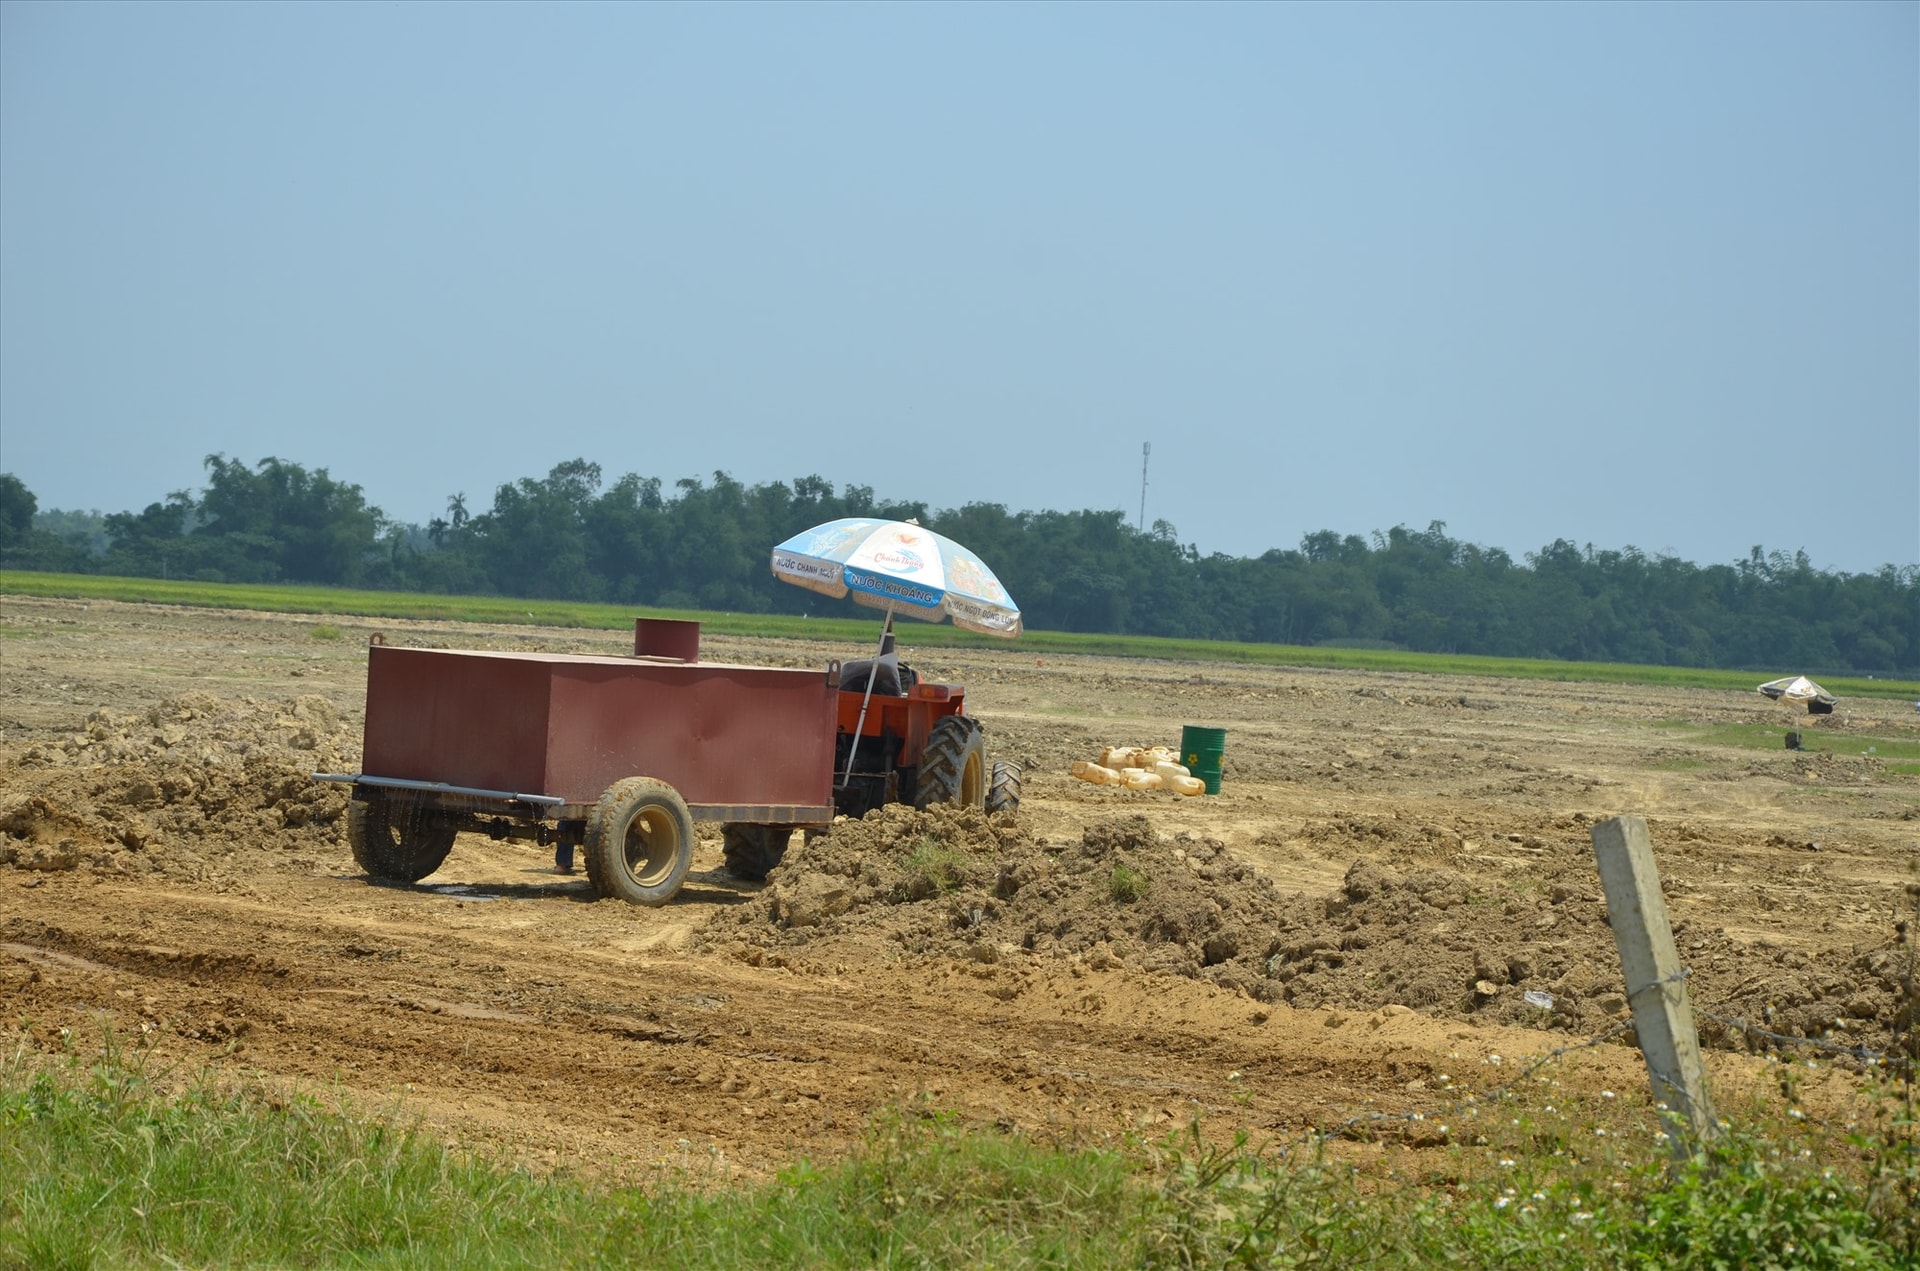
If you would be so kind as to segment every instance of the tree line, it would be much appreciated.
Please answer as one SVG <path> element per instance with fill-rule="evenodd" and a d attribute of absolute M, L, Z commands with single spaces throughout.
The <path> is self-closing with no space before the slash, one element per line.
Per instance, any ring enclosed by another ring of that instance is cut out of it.
<path fill-rule="evenodd" d="M 1674 558 L 1556 541 L 1522 558 L 1448 537 L 1443 522 L 1358 535 L 1322 530 L 1251 559 L 1200 553 L 1163 520 L 1139 532 L 1121 511 L 1017 511 L 990 502 L 940 510 L 812 476 L 745 486 L 724 472 L 672 484 L 630 473 L 606 484 L 600 466 L 580 458 L 498 487 L 484 510 L 457 494 L 425 527 L 396 521 L 367 503 L 361 487 L 276 457 L 248 463 L 211 455 L 203 490 L 176 492 L 136 513 L 43 512 L 19 478 L 0 473 L 0 565 L 11 568 L 234 582 L 282 582 L 760 613 L 849 614 L 847 605 L 773 580 L 767 564 L 772 545 L 811 525 L 844 516 L 910 517 L 970 547 L 992 566 L 1034 629 L 1307 645 L 1395 646 L 1420 651 L 1800 672 L 1913 674 L 1920 669 L 1920 569 L 1910 564 L 1856 575 L 1815 569 L 1804 554 L 1761 551 L 1729 564 L 1698 565 Z"/>

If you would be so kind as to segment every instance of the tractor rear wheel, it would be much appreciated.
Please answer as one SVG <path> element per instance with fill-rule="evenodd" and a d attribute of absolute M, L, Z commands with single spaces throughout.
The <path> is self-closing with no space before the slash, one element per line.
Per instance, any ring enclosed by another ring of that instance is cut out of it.
<path fill-rule="evenodd" d="M 1016 812 L 1019 806 L 1022 784 L 1022 771 L 1017 765 L 1004 761 L 995 761 L 992 766 L 992 773 L 985 801 L 985 810 L 990 814 Z"/>
<path fill-rule="evenodd" d="M 791 837 L 791 828 L 739 823 L 725 823 L 722 828 L 725 869 L 734 877 L 749 881 L 763 881 L 783 858 Z"/>
<path fill-rule="evenodd" d="M 691 815 L 684 801 L 670 785 L 652 778 L 634 777 L 617 782 L 604 793 L 587 818 L 583 853 L 589 879 L 598 896 L 650 907 L 663 906 L 678 892 L 690 867 L 695 836 Z"/>
<path fill-rule="evenodd" d="M 433 873 L 443 863 L 455 839 L 457 830 L 451 823 L 411 802 L 378 796 L 365 801 L 355 800 L 348 805 L 348 840 L 355 862 L 369 875 L 380 880 L 413 883 Z"/>
<path fill-rule="evenodd" d="M 918 769 L 917 807 L 924 808 L 936 803 L 947 803 L 980 809 L 984 809 L 987 791 L 987 778 L 982 731 L 978 721 L 965 715 L 950 715 L 938 720 L 931 730 Z"/>

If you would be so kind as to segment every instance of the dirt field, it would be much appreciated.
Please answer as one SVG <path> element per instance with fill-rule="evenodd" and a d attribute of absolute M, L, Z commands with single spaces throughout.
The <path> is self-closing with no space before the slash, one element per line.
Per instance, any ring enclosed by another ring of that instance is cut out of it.
<path fill-rule="evenodd" d="M 344 843 L 344 788 L 311 782 L 313 771 L 357 771 L 366 642 L 625 653 L 620 634 L 307 618 L 0 598 L 0 994 L 9 1028 L 33 1047 L 146 1036 L 161 1058 L 414 1111 L 448 1136 L 527 1160 L 628 1174 L 665 1166 L 754 1177 L 800 1155 L 832 1156 L 886 1107 L 929 1107 L 1078 1142 L 1176 1128 L 1201 1110 L 1212 1124 L 1281 1135 L 1374 1112 L 1433 1114 L 1388 1133 L 1397 1151 L 1442 1141 L 1463 1091 L 1496 1088 L 1524 1060 L 1610 1030 L 1627 1010 L 1587 835 L 1593 822 L 1627 811 L 1649 819 L 1696 1005 L 1785 1033 L 1880 1049 L 1893 1044 L 1899 919 L 1920 853 L 1920 783 L 1847 743 L 1832 755 L 1708 747 L 1673 725 L 1765 721 L 1818 740 L 1920 734 L 1911 703 L 1850 701 L 1824 719 L 1790 714 L 1759 695 L 1093 659 L 904 650 L 925 677 L 964 682 L 993 754 L 1026 768 L 1025 803 L 1012 819 L 894 809 L 793 851 L 764 887 L 722 874 L 717 830 L 705 828 L 689 886 L 660 911 L 593 901 L 583 876 L 557 876 L 543 851 L 463 835 L 443 868 L 419 887 L 372 886 Z M 1108 743 L 1177 745 L 1183 723 L 1228 730 L 1222 793 L 1195 799 L 1090 786 L 1065 775 Z M 1545 1069 L 1571 1102 L 1612 1090 L 1643 1112 L 1647 1085 L 1637 1053 L 1615 1039 Z M 859 649 L 707 638 L 705 658 L 813 667 Z M 1748 1038 L 1709 1018 L 1701 1026 L 1715 1082 L 1734 1089 L 1761 1070 Z M 1148 881 L 1137 900 L 1114 899 L 1120 866 Z"/>

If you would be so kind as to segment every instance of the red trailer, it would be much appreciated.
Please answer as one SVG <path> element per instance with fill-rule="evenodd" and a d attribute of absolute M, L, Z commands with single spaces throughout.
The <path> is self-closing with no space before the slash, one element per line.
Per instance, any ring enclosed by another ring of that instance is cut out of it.
<path fill-rule="evenodd" d="M 1018 806 L 1018 770 L 1001 763 L 988 774 L 978 723 L 964 714 L 964 690 L 958 685 L 924 683 L 889 656 L 807 670 L 698 662 L 698 624 L 640 620 L 634 657 L 440 650 L 374 645 L 369 653 L 362 773 L 315 775 L 354 786 L 347 827 L 357 863 L 377 878 L 414 882 L 439 869 L 459 832 L 583 848 L 589 878 L 598 894 L 644 905 L 663 905 L 679 890 L 691 861 L 695 819 L 721 821 L 728 867 L 736 874 L 759 879 L 779 861 L 794 828 L 825 830 L 838 811 L 856 815 L 887 802 L 960 802 L 1000 811 Z"/>

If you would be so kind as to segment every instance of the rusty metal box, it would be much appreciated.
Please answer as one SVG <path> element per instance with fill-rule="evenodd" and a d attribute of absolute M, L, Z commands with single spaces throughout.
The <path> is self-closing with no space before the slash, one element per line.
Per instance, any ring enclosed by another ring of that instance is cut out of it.
<path fill-rule="evenodd" d="M 826 672 L 707 663 L 674 663 L 605 656 L 436 650 L 377 646 L 370 648 L 363 762 L 365 775 L 562 798 L 575 815 L 620 778 L 646 775 L 672 784 L 699 818 L 808 824 L 831 819 L 837 690 Z"/>

